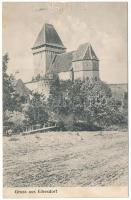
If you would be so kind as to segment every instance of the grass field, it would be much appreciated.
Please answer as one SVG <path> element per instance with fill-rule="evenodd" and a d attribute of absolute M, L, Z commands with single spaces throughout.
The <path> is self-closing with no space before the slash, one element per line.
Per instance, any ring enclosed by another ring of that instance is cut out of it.
<path fill-rule="evenodd" d="M 128 136 L 127 132 L 79 132 L 79 135 L 75 132 L 48 132 L 46 133 L 39 133 L 31 135 L 21 136 L 4 137 L 3 141 L 4 155 L 4 169 L 3 173 L 4 183 L 4 187 L 21 187 L 28 186 L 32 187 L 61 186 L 116 186 L 128 185 Z"/>

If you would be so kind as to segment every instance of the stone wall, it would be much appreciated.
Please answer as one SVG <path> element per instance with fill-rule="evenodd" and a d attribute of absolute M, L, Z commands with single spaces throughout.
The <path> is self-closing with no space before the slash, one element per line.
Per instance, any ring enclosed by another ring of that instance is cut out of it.
<path fill-rule="evenodd" d="M 50 93 L 50 83 L 49 82 L 44 80 L 39 80 L 41 81 L 36 81 L 32 82 L 34 81 L 26 83 L 25 82 L 25 86 L 33 92 L 38 92 L 40 94 L 44 94 L 46 98 L 48 98 Z"/>

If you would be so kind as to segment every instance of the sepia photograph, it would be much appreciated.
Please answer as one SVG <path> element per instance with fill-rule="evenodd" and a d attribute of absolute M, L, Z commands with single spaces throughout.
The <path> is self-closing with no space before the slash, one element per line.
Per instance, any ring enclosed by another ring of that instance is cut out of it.
<path fill-rule="evenodd" d="M 3 194 L 5 198 L 52 197 L 128 197 L 128 64 L 127 19 L 127 12 L 128 6 L 127 2 L 33 2 L 3 2 L 2 7 L 2 43 L 3 101 Z"/>

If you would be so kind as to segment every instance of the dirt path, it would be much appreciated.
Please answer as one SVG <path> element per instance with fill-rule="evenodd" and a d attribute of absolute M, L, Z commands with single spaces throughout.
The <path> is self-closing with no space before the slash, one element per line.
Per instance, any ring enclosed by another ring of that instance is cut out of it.
<path fill-rule="evenodd" d="M 17 136 L 12 138 L 4 137 L 4 186 L 18 186 L 16 187 L 31 186 L 33 187 L 38 186 L 98 186 L 119 185 L 123 185 L 128 184 L 128 134 L 125 132 L 80 132 L 78 137 L 76 133 L 70 132 L 61 133 L 51 132 L 46 133 L 40 133 L 32 135 L 24 136 Z"/>

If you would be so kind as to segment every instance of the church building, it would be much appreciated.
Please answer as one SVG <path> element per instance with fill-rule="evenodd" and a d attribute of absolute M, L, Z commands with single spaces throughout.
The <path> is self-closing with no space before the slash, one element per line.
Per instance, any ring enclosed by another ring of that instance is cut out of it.
<path fill-rule="evenodd" d="M 46 94 L 46 96 L 48 96 L 50 92 L 50 83 L 54 78 L 55 77 L 59 77 L 60 80 L 67 80 L 69 79 L 73 81 L 78 79 L 83 81 L 86 80 L 95 80 L 95 81 L 99 80 L 99 60 L 96 55 L 90 43 L 86 43 L 82 44 L 78 47 L 76 51 L 67 52 L 65 47 L 53 25 L 49 24 L 44 24 L 40 32 L 37 37 L 35 42 L 32 48 L 32 50 L 34 61 L 34 81 L 32 81 L 28 83 L 26 83 L 26 85 L 29 89 L 42 93 Z"/>
<path fill-rule="evenodd" d="M 64 79 L 70 79 L 74 80 L 78 79 L 82 80 L 91 79 L 98 80 L 99 78 L 99 61 L 90 43 L 81 44 L 76 51 L 68 52 L 66 52 L 66 48 L 63 44 L 58 34 L 53 25 L 49 24 L 44 24 L 36 40 L 32 49 L 32 51 L 34 59 L 34 73 L 36 77 L 39 73 L 39 75 L 44 78 L 45 77 L 50 77 L 56 74 L 61 78 Z"/>

